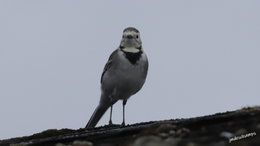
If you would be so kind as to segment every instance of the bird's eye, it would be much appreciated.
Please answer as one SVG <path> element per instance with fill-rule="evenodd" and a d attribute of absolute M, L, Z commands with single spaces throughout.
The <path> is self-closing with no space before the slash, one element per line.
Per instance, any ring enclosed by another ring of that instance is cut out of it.
<path fill-rule="evenodd" d="M 138 34 L 137 36 L 136 34 L 136 38 L 139 38 Z"/>

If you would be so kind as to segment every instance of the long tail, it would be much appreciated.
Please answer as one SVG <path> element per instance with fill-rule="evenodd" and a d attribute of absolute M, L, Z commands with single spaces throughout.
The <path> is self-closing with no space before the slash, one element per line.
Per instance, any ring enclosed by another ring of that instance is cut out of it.
<path fill-rule="evenodd" d="M 109 105 L 101 105 L 99 104 L 96 108 L 90 119 L 87 124 L 85 128 L 92 128 L 96 126 L 98 122 L 104 114 L 109 107 Z"/>

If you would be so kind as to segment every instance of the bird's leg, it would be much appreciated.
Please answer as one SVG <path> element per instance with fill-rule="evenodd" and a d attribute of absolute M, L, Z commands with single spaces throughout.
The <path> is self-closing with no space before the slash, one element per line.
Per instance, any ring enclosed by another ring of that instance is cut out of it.
<path fill-rule="evenodd" d="M 124 126 L 125 126 L 125 107 L 127 100 L 123 100 L 123 121 L 121 125 Z"/>
<path fill-rule="evenodd" d="M 112 120 L 112 115 L 113 105 L 111 105 L 110 116 L 109 125 L 113 125 Z"/>

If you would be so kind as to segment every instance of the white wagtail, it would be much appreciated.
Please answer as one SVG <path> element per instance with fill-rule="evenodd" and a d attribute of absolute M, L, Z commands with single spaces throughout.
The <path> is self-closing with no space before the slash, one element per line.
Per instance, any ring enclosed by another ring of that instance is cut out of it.
<path fill-rule="evenodd" d="M 122 125 L 125 126 L 125 106 L 128 99 L 130 97 L 141 89 L 146 79 L 148 68 L 148 60 L 146 55 L 143 50 L 139 32 L 136 28 L 130 27 L 123 30 L 123 36 L 119 48 L 114 51 L 110 56 L 104 68 L 101 78 L 101 92 L 102 90 L 100 101 L 85 128 L 91 128 L 95 127 L 98 122 L 104 114 L 109 107 L 111 108 L 110 113 L 110 117 L 109 124 L 112 124 L 112 114 L 113 104 L 119 100 L 123 100 L 123 120 Z"/>

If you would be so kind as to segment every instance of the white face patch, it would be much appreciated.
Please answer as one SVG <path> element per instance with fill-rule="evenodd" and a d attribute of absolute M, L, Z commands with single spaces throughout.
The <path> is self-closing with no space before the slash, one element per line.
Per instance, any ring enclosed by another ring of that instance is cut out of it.
<path fill-rule="evenodd" d="M 128 47 L 121 49 L 126 52 L 136 53 L 140 51 L 140 50 L 134 47 Z"/>
<path fill-rule="evenodd" d="M 142 43 L 139 35 L 140 34 L 134 31 L 126 31 L 123 33 L 123 37 L 120 44 L 120 48 L 124 51 L 126 52 L 137 53 L 141 50 L 136 48 L 141 48 L 141 45 Z"/>

